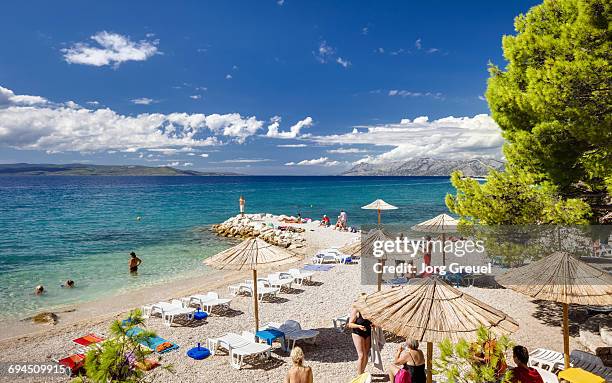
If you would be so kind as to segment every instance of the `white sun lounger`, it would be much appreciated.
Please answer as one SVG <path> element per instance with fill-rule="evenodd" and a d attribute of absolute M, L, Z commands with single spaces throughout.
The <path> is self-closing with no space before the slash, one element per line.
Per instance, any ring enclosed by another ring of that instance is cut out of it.
<path fill-rule="evenodd" d="M 542 348 L 538 348 L 532 352 L 529 356 L 529 363 L 528 363 L 530 367 L 537 367 L 554 373 L 556 371 L 564 369 L 564 356 L 562 353 Z"/>
<path fill-rule="evenodd" d="M 268 323 L 264 328 L 274 328 L 279 330 L 283 332 L 287 341 L 288 350 L 287 351 L 292 349 L 297 341 L 302 340 L 308 340 L 314 342 L 319 334 L 319 331 L 310 329 L 302 329 L 300 323 L 296 321 L 292 320 L 288 320 L 283 323 L 273 322 Z"/>
<path fill-rule="evenodd" d="M 342 263 L 346 264 L 352 262 L 351 256 L 344 254 L 337 249 L 331 248 L 330 249 L 326 249 L 318 251 L 313 258 L 313 263 L 318 263 L 320 264 L 328 262 L 335 263 Z"/>
<path fill-rule="evenodd" d="M 232 285 L 228 286 L 229 292 L 234 296 L 241 294 L 245 294 L 253 295 L 253 285 L 252 281 L 248 281 L 237 285 Z M 275 297 L 280 291 L 280 289 L 267 286 L 259 282 L 257 290 L 258 300 L 262 301 L 264 297 Z"/>
<path fill-rule="evenodd" d="M 342 316 L 334 318 L 332 320 L 334 327 L 337 331 L 342 333 L 346 328 L 347 325 L 349 321 L 349 317 L 347 314 L 346 316 Z"/>
<path fill-rule="evenodd" d="M 214 307 L 220 306 L 224 306 L 229 308 L 232 299 L 226 298 L 220 298 L 216 292 L 210 292 L 206 294 L 197 294 L 186 298 L 187 304 L 189 306 L 194 305 L 194 304 L 202 308 L 206 312 L 210 313 Z"/>
<path fill-rule="evenodd" d="M 172 300 L 172 302 L 159 302 L 155 304 L 148 306 L 143 306 L 143 316 L 148 317 L 156 313 L 159 313 L 163 319 L 164 325 L 171 326 L 176 316 L 185 316 L 189 320 L 193 320 L 193 315 L 196 310 L 193 308 L 185 308 L 180 300 Z"/>
<path fill-rule="evenodd" d="M 244 332 L 240 335 L 233 333 L 229 333 L 219 338 L 213 338 L 209 339 L 207 345 L 213 356 L 219 347 L 227 349 L 230 356 L 230 362 L 232 366 L 237 369 L 241 369 L 245 357 L 250 356 L 266 355 L 268 358 L 270 355 L 271 346 L 264 344 L 255 342 L 255 338 L 253 334 L 248 332 Z"/>
<path fill-rule="evenodd" d="M 543 369 L 538 367 L 534 367 L 534 368 L 540 375 L 544 383 L 559 383 L 559 381 L 557 377 L 553 372 L 549 371 Z"/>
<path fill-rule="evenodd" d="M 291 285 L 294 283 L 294 279 L 292 277 L 286 278 L 281 277 L 281 273 L 274 273 L 269 275 L 266 279 L 261 278 L 257 280 L 268 284 L 271 287 L 277 287 L 282 290 L 284 288 L 291 289 Z"/>
<path fill-rule="evenodd" d="M 300 286 L 303 285 L 304 281 L 308 281 L 310 282 L 312 281 L 312 277 L 315 273 L 307 271 L 296 269 L 290 269 L 285 273 L 281 273 L 282 276 L 282 274 L 289 275 L 294 278 L 295 283 Z"/>

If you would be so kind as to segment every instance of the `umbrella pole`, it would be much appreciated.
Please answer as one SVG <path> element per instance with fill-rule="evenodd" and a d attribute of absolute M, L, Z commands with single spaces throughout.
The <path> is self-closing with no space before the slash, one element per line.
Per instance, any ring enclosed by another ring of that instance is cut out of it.
<path fill-rule="evenodd" d="M 258 285 L 257 276 L 257 271 L 258 270 L 254 269 L 252 270 L 253 276 L 253 292 L 254 308 L 255 328 L 255 332 L 259 331 L 259 322 L 258 301 L 258 294 L 257 289 Z"/>
<path fill-rule="evenodd" d="M 381 268 L 381 272 L 377 274 L 377 291 L 381 291 L 382 280 L 383 268 L 384 270 L 385 260 L 383 259 L 380 260 Z"/>
<path fill-rule="evenodd" d="M 379 208 L 378 210 L 378 226 L 380 226 L 381 222 L 381 212 Z"/>
<path fill-rule="evenodd" d="M 569 351 L 569 326 L 568 321 L 569 313 L 569 305 L 565 302 L 563 305 L 563 330 L 564 352 L 564 359 L 565 369 L 570 368 Z"/>
<path fill-rule="evenodd" d="M 445 264 L 445 233 L 442 233 L 442 260 L 444 266 Z"/>
<path fill-rule="evenodd" d="M 427 342 L 427 383 L 432 383 L 432 361 L 433 347 L 433 343 L 431 342 Z"/>

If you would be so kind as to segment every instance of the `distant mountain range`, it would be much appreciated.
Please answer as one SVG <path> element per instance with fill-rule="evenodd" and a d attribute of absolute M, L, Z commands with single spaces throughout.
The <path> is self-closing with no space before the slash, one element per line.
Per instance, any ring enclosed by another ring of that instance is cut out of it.
<path fill-rule="evenodd" d="M 48 176 L 53 175 L 76 176 L 219 176 L 240 175 L 236 173 L 214 172 L 203 172 L 188 170 L 182 170 L 167 166 L 157 167 L 152 167 L 133 165 L 101 165 L 79 164 L 38 164 L 19 163 L 15 164 L 0 164 L 0 176 L 13 175 L 43 175 Z"/>
<path fill-rule="evenodd" d="M 356 165 L 351 169 L 341 174 L 347 176 L 447 176 L 456 170 L 462 171 L 465 176 L 474 177 L 478 177 L 485 176 L 490 168 L 500 170 L 504 170 L 504 162 L 498 160 L 481 158 L 477 158 L 466 160 L 454 160 L 427 158 L 417 158 L 406 161 L 398 161 L 379 164 L 363 163 Z"/>

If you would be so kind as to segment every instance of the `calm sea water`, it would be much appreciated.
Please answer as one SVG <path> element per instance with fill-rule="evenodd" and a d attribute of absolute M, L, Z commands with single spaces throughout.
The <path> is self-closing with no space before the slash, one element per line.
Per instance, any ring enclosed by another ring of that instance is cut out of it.
<path fill-rule="evenodd" d="M 359 209 L 363 205 L 379 197 L 400 208 L 383 214 L 385 223 L 412 224 L 445 212 L 444 196 L 454 190 L 447 177 L 438 177 L 72 177 L 52 176 L 48 177 L 0 177 L 0 308 L 0 316 L 21 317 L 41 308 L 90 300 L 129 289 L 210 272 L 202 263 L 203 259 L 229 246 L 228 240 L 215 237 L 206 228 L 238 213 L 238 196 L 245 195 L 247 212 L 265 212 L 319 218 L 325 213 L 334 218 L 341 209 L 348 211 L 350 225 L 370 224 L 376 221 L 376 212 Z M 145 261 L 137 277 L 127 274 L 128 253 L 133 250 Z M 58 286 L 67 279 L 75 279 L 77 288 L 64 290 Z M 43 297 L 33 296 L 33 288 L 42 283 L 48 291 Z"/>

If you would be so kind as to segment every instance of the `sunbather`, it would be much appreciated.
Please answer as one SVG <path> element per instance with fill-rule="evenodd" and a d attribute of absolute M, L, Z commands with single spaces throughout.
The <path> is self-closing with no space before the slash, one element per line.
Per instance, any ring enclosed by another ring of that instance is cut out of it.
<path fill-rule="evenodd" d="M 293 366 L 289 370 L 285 378 L 284 383 L 313 383 L 313 376 L 311 367 L 303 365 L 304 358 L 304 354 L 302 348 L 295 346 L 291 352 L 290 356 L 292 360 Z"/>
<path fill-rule="evenodd" d="M 425 368 L 425 359 L 423 353 L 419 348 L 419 342 L 416 340 L 407 340 L 405 344 L 401 344 L 396 352 L 394 360 L 388 367 L 390 382 L 395 382 L 395 376 L 403 369 L 407 371 L 410 378 L 410 382 L 415 383 L 425 383 L 426 379 Z"/>
<path fill-rule="evenodd" d="M 511 381 L 514 383 L 543 383 L 543 380 L 538 371 L 533 368 L 528 366 L 529 358 L 529 354 L 527 349 L 523 346 L 518 345 L 513 348 L 513 359 L 516 365 L 516 367 L 512 369 L 512 376 Z"/>
<path fill-rule="evenodd" d="M 352 337 L 354 345 L 358 355 L 357 368 L 357 374 L 359 375 L 364 372 L 368 361 L 368 355 L 371 345 L 371 339 L 372 325 L 370 321 L 362 317 L 361 313 L 354 309 L 353 309 L 348 323 L 346 327 L 352 330 Z"/>

